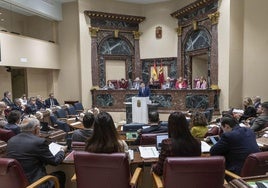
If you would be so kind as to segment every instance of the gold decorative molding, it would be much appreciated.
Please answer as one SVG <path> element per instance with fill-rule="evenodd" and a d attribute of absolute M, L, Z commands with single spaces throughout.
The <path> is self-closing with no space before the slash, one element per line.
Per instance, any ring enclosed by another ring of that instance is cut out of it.
<path fill-rule="evenodd" d="M 210 14 L 208 14 L 208 16 L 211 21 L 212 25 L 217 24 L 218 24 L 218 21 L 220 14 L 217 10 L 217 12 Z"/>
<path fill-rule="evenodd" d="M 145 20 L 145 17 L 129 15 L 125 15 L 119 14 L 109 13 L 94 11 L 84 11 L 84 12 L 87 16 L 91 18 L 95 18 L 109 20 L 118 20 L 128 22 L 140 23 Z"/>
<path fill-rule="evenodd" d="M 180 36 L 182 35 L 182 26 L 178 26 L 178 28 L 176 28 L 177 35 Z"/>
<path fill-rule="evenodd" d="M 133 31 L 134 39 L 137 39 L 138 40 L 142 34 L 142 32 L 137 31 Z"/>
<path fill-rule="evenodd" d="M 193 30 L 197 30 L 198 28 L 198 22 L 195 20 L 192 21 L 193 29 Z"/>
<path fill-rule="evenodd" d="M 117 38 L 118 38 L 119 34 L 119 30 L 114 30 L 114 37 Z"/>
<path fill-rule="evenodd" d="M 91 37 L 97 37 L 97 33 L 99 30 L 100 29 L 95 27 L 91 27 L 90 26 L 89 31 L 91 35 Z"/>

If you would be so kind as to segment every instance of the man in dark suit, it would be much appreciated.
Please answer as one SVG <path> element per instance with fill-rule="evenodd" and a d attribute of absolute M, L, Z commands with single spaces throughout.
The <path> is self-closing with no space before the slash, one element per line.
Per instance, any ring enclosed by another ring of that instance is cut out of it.
<path fill-rule="evenodd" d="M 2 100 L 7 106 L 5 113 L 7 115 L 12 109 L 14 105 L 14 103 L 12 101 L 11 96 L 11 92 L 7 91 L 5 92 L 4 93 L 4 98 Z"/>
<path fill-rule="evenodd" d="M 23 120 L 21 127 L 22 133 L 15 136 L 10 139 L 7 145 L 7 157 L 15 159 L 19 161 L 22 166 L 28 180 L 32 183 L 41 178 L 47 175 L 45 166 L 46 164 L 55 165 L 53 166 L 60 164 L 63 160 L 65 155 L 66 147 L 62 147 L 62 148 L 55 156 L 50 152 L 48 142 L 43 138 L 38 137 L 40 130 L 40 121 L 34 118 L 29 118 Z M 65 181 L 65 176 L 64 172 L 58 171 L 50 174 L 56 176 L 59 180 L 61 187 L 64 187 Z M 45 182 L 40 188 L 53 188 L 53 182 Z"/>
<path fill-rule="evenodd" d="M 147 87 L 146 87 L 144 82 L 141 82 L 140 85 L 138 96 L 139 97 L 149 97 L 150 95 L 150 89 Z"/>
<path fill-rule="evenodd" d="M 141 136 L 142 134 L 155 133 L 167 133 L 168 131 L 168 127 L 166 126 L 161 126 L 159 117 L 159 113 L 157 111 L 153 111 L 149 113 L 149 122 L 148 126 L 150 127 L 143 129 L 141 129 L 137 131 L 139 134 L 137 138 L 134 143 L 134 144 L 139 145 L 140 143 Z"/>
<path fill-rule="evenodd" d="M 49 96 L 49 98 L 45 100 L 45 105 L 48 109 L 49 108 L 56 106 L 59 106 L 59 104 L 57 100 L 57 99 L 54 98 L 54 94 L 52 93 L 50 93 Z"/>
<path fill-rule="evenodd" d="M 226 169 L 238 175 L 240 175 L 241 170 L 245 161 L 245 160 L 249 154 L 253 153 L 260 152 L 260 150 L 258 146 L 256 141 L 256 137 L 254 133 L 251 129 L 244 127 L 240 127 L 234 119 L 230 117 L 223 117 L 221 121 L 221 126 L 224 132 L 221 137 L 221 138 L 215 145 L 211 147 L 210 152 L 212 156 L 216 155 L 220 155 L 225 157 L 226 161 Z"/>

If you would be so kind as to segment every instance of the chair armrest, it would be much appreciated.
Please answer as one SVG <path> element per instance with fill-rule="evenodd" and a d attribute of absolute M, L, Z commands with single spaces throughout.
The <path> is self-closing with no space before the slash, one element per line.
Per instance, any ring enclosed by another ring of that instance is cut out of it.
<path fill-rule="evenodd" d="M 67 121 L 67 118 L 59 118 L 57 119 L 65 122 Z"/>
<path fill-rule="evenodd" d="M 225 175 L 226 175 L 234 179 L 238 179 L 241 178 L 241 177 L 234 173 L 230 171 L 226 170 L 225 171 Z"/>
<path fill-rule="evenodd" d="M 143 169 L 139 167 L 137 168 L 136 168 L 134 173 L 130 181 L 130 185 L 133 186 L 135 186 L 136 185 L 139 178 L 140 174 L 142 170 Z"/>
<path fill-rule="evenodd" d="M 51 175 L 47 175 L 39 179 L 30 185 L 25 188 L 35 188 L 39 186 L 43 183 L 47 181 L 51 180 L 53 181 L 55 186 L 53 187 L 58 188 L 60 188 L 59 182 L 57 178 L 57 177 Z"/>
<path fill-rule="evenodd" d="M 74 174 L 71 179 L 71 182 L 76 182 L 76 174 Z"/>
<path fill-rule="evenodd" d="M 162 182 L 161 177 L 156 174 L 153 172 L 152 173 L 152 174 L 155 184 L 157 188 L 164 188 L 164 186 Z"/>

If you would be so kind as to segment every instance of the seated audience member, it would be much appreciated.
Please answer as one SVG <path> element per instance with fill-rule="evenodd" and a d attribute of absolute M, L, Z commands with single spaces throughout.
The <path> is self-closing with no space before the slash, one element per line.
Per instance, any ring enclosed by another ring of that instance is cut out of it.
<path fill-rule="evenodd" d="M 52 112 L 50 115 L 50 119 L 52 123 L 53 127 L 55 124 L 57 125 L 59 129 L 63 130 L 64 132 L 68 132 L 70 131 L 70 127 L 66 122 L 59 120 Z"/>
<path fill-rule="evenodd" d="M 195 112 L 192 114 L 191 121 L 192 126 L 190 130 L 190 131 L 192 135 L 196 138 L 204 138 L 206 133 L 208 132 L 207 121 L 207 120 L 204 113 L 199 112 Z"/>
<path fill-rule="evenodd" d="M 268 100 L 267 102 L 263 102 L 261 105 L 261 107 L 262 113 L 256 118 L 255 119 L 251 127 L 250 128 L 255 132 L 261 131 L 261 130 L 265 128 L 265 125 L 268 121 Z"/>
<path fill-rule="evenodd" d="M 89 138 L 91 137 L 93 133 L 93 129 L 92 126 L 93 128 L 94 118 L 94 114 L 89 112 L 85 113 L 85 114 L 83 118 L 83 124 L 85 128 L 83 129 L 78 129 L 73 132 L 72 137 L 72 141 L 83 142 L 84 142 Z"/>
<path fill-rule="evenodd" d="M 146 83 L 142 82 L 141 81 L 138 95 L 138 97 L 149 97 L 150 95 L 150 91 L 149 87 L 145 86 L 145 84 Z"/>
<path fill-rule="evenodd" d="M 143 129 L 139 130 L 139 133 L 143 134 L 150 133 L 160 133 L 167 132 L 168 130 L 166 126 L 161 126 L 160 124 L 159 113 L 155 111 L 153 111 L 149 113 L 149 122 L 148 124 L 150 127 Z"/>
<path fill-rule="evenodd" d="M 107 83 L 103 88 L 104 89 L 115 89 L 115 87 L 113 83 L 112 84 L 111 80 L 108 80 Z"/>
<path fill-rule="evenodd" d="M 101 112 L 96 116 L 94 124 L 94 130 L 92 136 L 87 140 L 86 145 L 85 151 L 97 153 L 124 153 L 124 152 L 128 153 L 128 146 L 125 141 L 120 139 L 113 120 L 110 114 L 106 112 Z"/>
<path fill-rule="evenodd" d="M 176 82 L 175 85 L 175 89 L 182 89 L 187 88 L 187 84 L 186 83 L 182 77 L 179 77 Z"/>
<path fill-rule="evenodd" d="M 11 109 L 13 107 L 14 103 L 12 102 L 11 95 L 12 95 L 11 92 L 7 91 L 5 92 L 4 93 L 4 98 L 1 100 L 6 103 L 4 104 L 6 104 L 8 109 L 10 108 Z"/>
<path fill-rule="evenodd" d="M 15 100 L 14 98 L 14 105 L 12 106 L 12 110 L 16 110 L 20 112 L 22 116 L 23 112 L 24 114 L 25 105 L 22 105 L 21 100 L 20 98 L 16 98 Z"/>
<path fill-rule="evenodd" d="M 119 88 L 123 89 L 127 89 L 128 87 L 128 82 L 123 78 L 122 78 L 119 83 Z"/>
<path fill-rule="evenodd" d="M 256 110 L 257 110 L 258 106 L 261 105 L 261 97 L 259 96 L 255 96 L 253 100 L 254 102 L 254 104 L 253 104 Z"/>
<path fill-rule="evenodd" d="M 213 146 L 212 146 L 210 150 L 210 154 L 213 156 L 218 155 L 224 156 L 226 161 L 226 169 L 240 176 L 240 172 L 245 160 L 249 154 L 258 152 L 260 151 L 258 146 L 256 142 L 256 138 L 254 132 L 248 128 L 244 127 L 240 127 L 234 119 L 229 117 L 223 117 L 221 120 L 221 126 L 224 132 L 221 137 L 219 141 Z"/>
<path fill-rule="evenodd" d="M 10 112 L 7 118 L 7 122 L 8 122 L 4 127 L 4 129 L 11 130 L 13 131 L 15 135 L 19 134 L 20 132 L 20 127 L 17 125 L 20 123 L 21 113 L 19 111 L 15 110 L 14 110 Z"/>
<path fill-rule="evenodd" d="M 5 128 L 3 127 L 7 124 L 7 120 L 5 116 L 5 110 L 7 106 L 6 106 L 5 102 L 1 101 L 0 102 L 0 128 Z"/>
<path fill-rule="evenodd" d="M 162 175 L 163 173 L 163 168 L 164 162 L 167 157 L 172 157 L 201 156 L 201 143 L 191 135 L 189 128 L 188 123 L 184 114 L 180 112 L 175 112 L 171 113 L 168 119 L 168 134 L 169 138 L 162 141 L 162 145 L 159 157 L 158 162 L 152 166 L 152 171 L 156 173 L 158 175 Z"/>
<path fill-rule="evenodd" d="M 170 89 L 174 87 L 172 82 L 170 81 L 170 77 L 167 77 L 165 84 L 162 85 L 162 89 Z"/>
<path fill-rule="evenodd" d="M 52 107 L 59 106 L 60 105 L 58 101 L 56 101 L 58 100 L 54 98 L 54 94 L 52 93 L 50 93 L 49 96 L 49 98 L 45 100 L 45 104 L 46 108 L 51 108 Z"/>
<path fill-rule="evenodd" d="M 23 94 L 20 99 L 21 100 L 21 104 L 25 106 L 26 104 L 27 106 L 28 100 L 26 94 Z"/>
<path fill-rule="evenodd" d="M 40 127 L 40 123 L 38 119 L 33 118 L 29 118 L 22 121 L 21 128 L 22 132 L 19 134 L 13 137 L 8 141 L 7 148 L 7 157 L 15 159 L 20 163 L 25 173 L 29 183 L 33 183 L 47 174 L 45 166 L 48 164 L 55 166 L 61 163 L 64 159 L 66 147 L 62 147 L 62 148 L 55 156 L 50 152 L 49 148 L 49 144 L 45 138 L 39 137 Z M 50 173 L 58 178 L 60 183 L 60 187 L 63 188 L 65 183 L 65 176 L 64 172 L 58 171 L 56 172 Z M 39 188 L 50 188 L 54 187 L 53 182 L 49 181 L 41 185 Z"/>
<path fill-rule="evenodd" d="M 139 77 L 135 78 L 135 79 L 132 84 L 132 89 L 138 90 L 140 87 L 140 83 L 141 81 Z"/>
<path fill-rule="evenodd" d="M 232 115 L 234 119 L 238 122 L 240 122 L 240 120 L 243 115 L 244 111 L 240 109 L 233 109 L 232 111 Z"/>
<path fill-rule="evenodd" d="M 148 126 L 150 127 L 143 129 L 141 129 L 137 131 L 139 134 L 137 138 L 134 143 L 135 145 L 139 145 L 140 144 L 141 136 L 142 134 L 155 133 L 164 133 L 168 131 L 167 127 L 165 126 L 161 126 L 159 117 L 159 113 L 155 111 L 153 111 L 149 113 L 149 121 Z"/>
<path fill-rule="evenodd" d="M 30 97 L 30 98 L 26 107 L 25 111 L 29 111 L 25 113 L 30 114 L 34 115 L 38 110 L 38 108 L 36 104 L 36 98 L 34 97 Z"/>
<path fill-rule="evenodd" d="M 39 110 L 41 110 L 44 109 L 42 110 L 46 109 L 46 106 L 41 95 L 37 95 L 36 98 L 36 103 L 38 111 Z"/>

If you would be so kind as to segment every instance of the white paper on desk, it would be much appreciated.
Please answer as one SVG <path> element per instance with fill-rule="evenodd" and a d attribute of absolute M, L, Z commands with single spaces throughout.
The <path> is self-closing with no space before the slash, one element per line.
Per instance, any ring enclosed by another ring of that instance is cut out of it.
<path fill-rule="evenodd" d="M 205 142 L 203 141 L 201 141 L 201 149 L 202 153 L 206 152 L 210 152 L 210 150 L 211 146 Z"/>
<path fill-rule="evenodd" d="M 49 144 L 49 149 L 54 156 L 59 152 L 62 147 L 63 146 L 56 143 L 52 142 L 53 143 Z"/>
<path fill-rule="evenodd" d="M 134 158 L 134 151 L 130 149 L 127 151 L 129 152 L 130 160 L 133 160 Z"/>
<path fill-rule="evenodd" d="M 147 147 L 139 146 L 140 156 L 145 159 L 152 158 L 157 158 L 159 157 L 159 153 L 156 149 L 156 147 Z"/>

